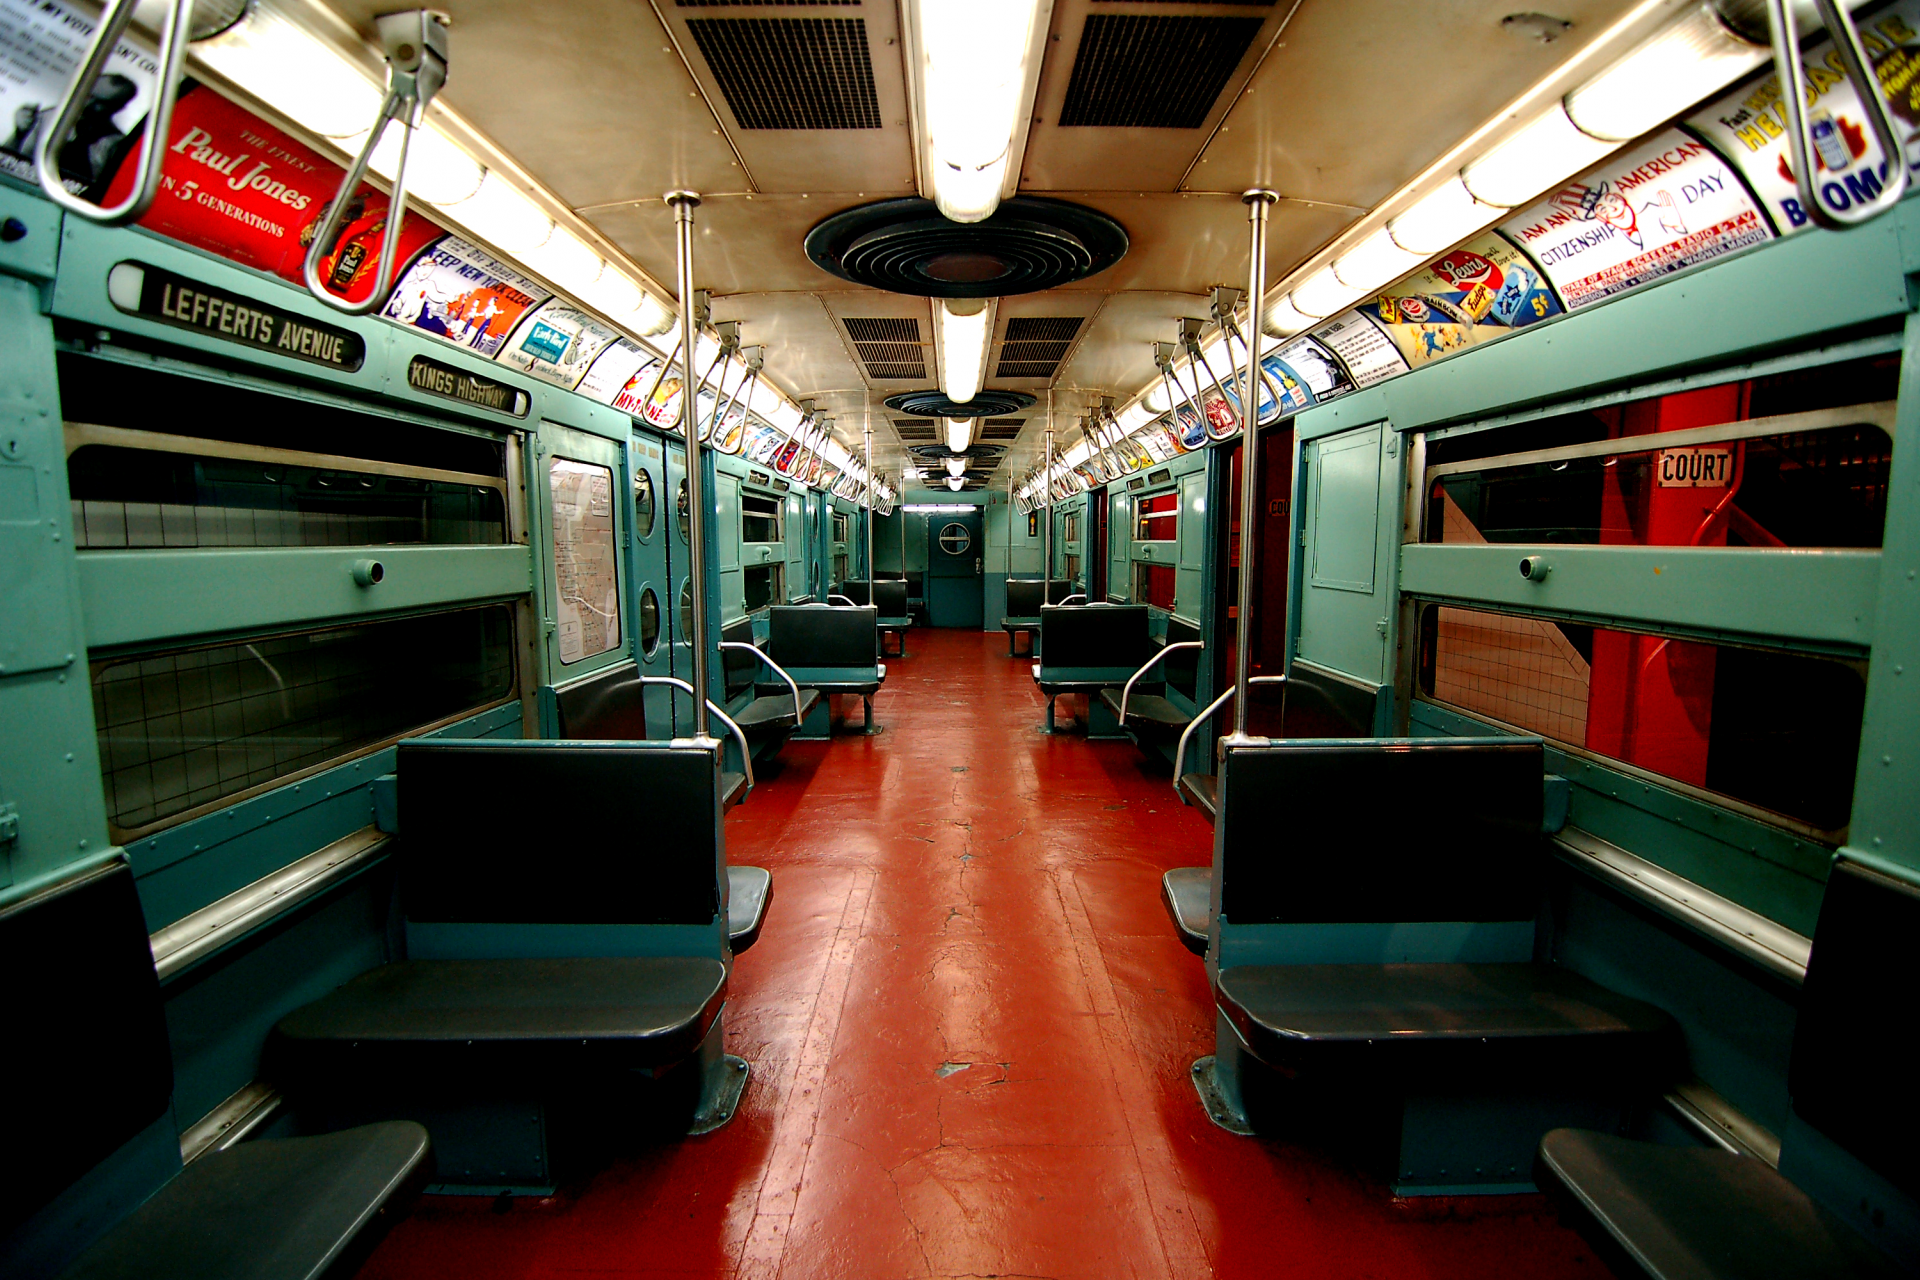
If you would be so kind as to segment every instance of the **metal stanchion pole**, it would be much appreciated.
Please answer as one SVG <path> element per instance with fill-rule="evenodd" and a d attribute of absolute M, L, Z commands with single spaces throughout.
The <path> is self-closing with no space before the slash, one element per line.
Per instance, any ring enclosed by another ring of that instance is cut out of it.
<path fill-rule="evenodd" d="M 1258 440 L 1258 385 L 1260 352 L 1263 335 L 1261 310 L 1264 301 L 1266 240 L 1268 211 L 1278 196 L 1270 190 L 1254 189 L 1242 195 L 1249 208 L 1250 232 L 1248 362 L 1241 400 L 1242 453 L 1240 541 L 1233 739 L 1245 739 L 1246 733 L 1254 599 L 1254 569 L 1257 538 Z"/>
<path fill-rule="evenodd" d="M 689 498 L 690 583 L 692 614 L 692 676 L 695 738 L 709 740 L 709 654 L 706 600 L 706 493 L 703 482 L 702 446 L 698 437 L 696 397 L 689 384 L 680 404 L 680 425 L 685 441 Z M 681 334 L 680 338 L 684 375 L 691 384 L 697 336 L 694 308 L 693 220 L 701 199 L 696 192 L 679 190 L 667 193 L 665 199 L 674 212 L 677 247 Z"/>

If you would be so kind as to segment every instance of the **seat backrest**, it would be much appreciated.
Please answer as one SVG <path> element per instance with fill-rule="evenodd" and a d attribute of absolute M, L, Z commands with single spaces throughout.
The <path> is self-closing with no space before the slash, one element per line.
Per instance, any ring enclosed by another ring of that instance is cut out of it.
<path fill-rule="evenodd" d="M 1070 580 L 1060 579 L 1053 579 L 1046 584 L 1047 592 L 1047 602 L 1051 604 L 1057 604 L 1071 596 L 1079 593 Z"/>
<path fill-rule="evenodd" d="M 1539 739 L 1437 739 L 1272 740 L 1226 752 L 1216 819 L 1223 915 L 1234 923 L 1366 923 L 1526 921 L 1537 916 L 1545 753 Z"/>
<path fill-rule="evenodd" d="M 1841 857 L 1834 862 L 1824 893 L 1799 1004 L 1788 1078 L 1790 1096 L 1795 1113 L 1908 1195 L 1920 1199 L 1920 1177 L 1913 1158 L 1914 1144 L 1920 1141 L 1920 1103 L 1909 1083 L 1916 1060 L 1905 1026 L 1920 973 L 1913 940 L 1920 935 L 1920 885 Z"/>
<path fill-rule="evenodd" d="M 722 650 L 722 669 L 724 674 L 725 700 L 729 702 L 753 688 L 762 673 L 773 679 L 771 672 L 751 654 L 737 650 Z M 743 618 L 722 628 L 722 642 L 748 645 L 754 645 L 754 634 L 752 620 Z"/>
<path fill-rule="evenodd" d="M 896 618 L 907 616 L 908 601 L 907 585 L 903 579 L 881 579 L 873 584 L 874 597 L 872 602 L 878 609 L 879 617 Z"/>
<path fill-rule="evenodd" d="M 718 772 L 710 750 L 689 744 L 433 739 L 404 740 L 398 747 L 399 873 L 402 905 L 408 919 L 417 922 L 561 924 L 709 924 L 718 910 L 719 842 Z"/>
<path fill-rule="evenodd" d="M 1129 675 L 1151 656 L 1148 610 L 1144 605 L 1097 604 L 1084 606 L 1045 605 L 1039 610 L 1043 666 L 1051 668 L 1079 668 L 1124 669 Z"/>
<path fill-rule="evenodd" d="M 0 1239 L 66 1189 L 69 1185 L 167 1113 L 174 1084 L 169 1041 L 148 932 L 130 868 L 118 859 L 0 907 L 0 971 L 8 975 L 5 1009 L 6 1048 L 0 1052 L 0 1089 L 9 1100 L 8 1141 L 11 1157 L 0 1162 Z"/>
<path fill-rule="evenodd" d="M 852 580 L 841 583 L 835 593 L 851 601 L 856 605 L 863 606 L 870 604 L 869 583 L 863 580 Z"/>
<path fill-rule="evenodd" d="M 612 741 L 642 740 L 649 737 L 643 689 L 637 665 L 627 663 L 595 674 L 556 691 L 557 729 L 561 739 Z"/>
<path fill-rule="evenodd" d="M 924 572 L 908 572 L 905 576 L 909 589 L 910 598 L 924 598 Z"/>
<path fill-rule="evenodd" d="M 1044 584 L 1040 579 L 1022 579 L 1008 578 L 1006 582 L 1006 617 L 1033 617 L 1038 615 L 1043 598 Z"/>
<path fill-rule="evenodd" d="M 1346 738 L 1371 736 L 1374 731 L 1378 689 L 1355 680 L 1340 677 L 1298 660 L 1291 664 L 1283 694 L 1283 735 L 1288 738 Z"/>
<path fill-rule="evenodd" d="M 1166 686 L 1188 700 L 1197 703 L 1197 682 L 1199 661 L 1203 650 L 1182 650 L 1167 657 L 1161 666 Z M 1202 641 L 1201 629 L 1197 624 L 1178 617 L 1169 617 L 1165 639 L 1168 645 Z"/>
<path fill-rule="evenodd" d="M 784 668 L 840 668 L 873 669 L 879 663 L 878 614 L 873 607 L 776 606 L 769 611 L 769 655 Z"/>

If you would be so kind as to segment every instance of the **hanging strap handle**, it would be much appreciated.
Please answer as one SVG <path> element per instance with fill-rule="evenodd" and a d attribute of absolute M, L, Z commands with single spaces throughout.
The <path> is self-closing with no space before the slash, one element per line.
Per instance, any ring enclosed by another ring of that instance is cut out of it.
<path fill-rule="evenodd" d="M 132 191 L 120 203 L 110 206 L 96 205 L 69 192 L 59 175 L 58 154 L 89 101 L 134 13 L 138 0 L 108 0 L 76 76 L 61 100 L 52 125 L 40 138 L 35 162 L 42 192 L 66 211 L 104 226 L 121 226 L 138 220 L 149 208 L 158 188 L 182 64 L 189 39 L 193 5 L 191 0 L 169 0 L 160 32 L 159 65 L 142 141 L 142 158 Z"/>
<path fill-rule="evenodd" d="M 389 86 L 380 111 L 364 144 L 325 213 L 304 263 L 304 279 L 312 296 L 345 314 L 366 315 L 382 307 L 392 286 L 405 214 L 406 184 L 411 141 L 429 103 L 445 83 L 447 72 L 447 14 L 425 9 L 382 15 L 374 19 L 389 66 Z M 367 298 L 355 303 L 332 293 L 321 275 L 321 263 L 338 234 L 349 198 L 359 187 L 389 123 L 399 118 L 404 130 L 374 282 Z"/>
<path fill-rule="evenodd" d="M 1877 195 L 1842 211 L 1831 208 L 1815 188 L 1817 153 L 1807 119 L 1808 90 L 1790 0 L 1767 0 L 1771 40 L 1776 70 L 1780 78 L 1794 180 L 1803 209 L 1817 225 L 1834 231 L 1864 224 L 1892 209 L 1903 197 L 1909 184 L 1908 163 L 1856 24 L 1836 0 L 1815 0 L 1815 7 L 1838 53 L 1885 161 L 1886 177 Z"/>

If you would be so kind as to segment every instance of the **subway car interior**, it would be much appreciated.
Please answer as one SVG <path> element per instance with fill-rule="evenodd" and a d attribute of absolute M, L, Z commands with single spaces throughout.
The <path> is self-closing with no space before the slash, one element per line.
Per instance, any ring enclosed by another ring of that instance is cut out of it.
<path fill-rule="evenodd" d="M 1920 1052 L 1898 1047 L 1920 984 L 1920 440 L 1905 355 L 1920 335 L 1920 0 L 1085 0 L 443 0 L 445 10 L 311 0 L 0 0 L 0 1091 L 0 1274 L 12 1278 L 1087 1277 L 1876 1277 L 1920 1274 Z"/>

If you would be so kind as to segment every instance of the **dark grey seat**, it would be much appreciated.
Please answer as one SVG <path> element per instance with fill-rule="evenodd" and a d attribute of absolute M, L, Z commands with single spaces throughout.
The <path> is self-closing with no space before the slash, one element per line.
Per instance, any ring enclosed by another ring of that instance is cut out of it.
<path fill-rule="evenodd" d="M 1664 1011 L 1608 990 L 1566 969 L 1540 964 L 1425 964 L 1235 966 L 1221 971 L 1215 987 L 1218 1006 L 1258 1058 L 1287 1072 L 1314 1071 L 1330 1078 L 1365 1073 L 1432 1084 L 1445 1079 L 1525 1079 L 1541 1073 L 1651 1082 L 1663 1062 L 1658 1043 L 1673 1027 Z"/>
<path fill-rule="evenodd" d="M 1715 1149 L 1666 1147 L 1586 1130 L 1559 1129 L 1544 1136 L 1536 1166 L 1536 1182 L 1558 1188 L 1563 1215 L 1580 1220 L 1586 1234 L 1616 1277 L 1644 1276 L 1661 1280 L 1727 1280 L 1766 1277 L 1770 1280 L 1826 1280 L 1910 1275 L 1769 1165 L 1754 1157 Z"/>
<path fill-rule="evenodd" d="M 1094 699 L 1108 686 L 1123 685 L 1153 653 L 1147 605 L 1102 604 L 1079 606 L 1042 605 L 1040 612 L 1040 660 L 1034 663 L 1033 679 L 1048 700 L 1047 729 L 1054 728 L 1054 701 L 1064 693 L 1083 693 Z"/>
<path fill-rule="evenodd" d="M 730 950 L 737 956 L 753 945 L 758 939 L 773 892 L 771 872 L 763 868 L 730 865 L 727 869 L 729 886 L 728 919 Z"/>
<path fill-rule="evenodd" d="M 284 1018 L 275 1027 L 279 1061 L 289 1064 L 283 1078 L 290 1087 L 324 1083 L 329 1089 L 398 1074 L 435 1078 L 493 1079 L 538 1087 L 557 1086 L 585 1073 L 654 1068 L 691 1055 L 710 1029 L 726 992 L 725 964 L 706 957 L 595 957 L 591 958 L 402 961 L 376 968 Z"/>
<path fill-rule="evenodd" d="M 1039 612 L 1045 600 L 1045 582 L 1040 579 L 1023 579 L 1009 578 L 1005 580 L 1006 598 L 1006 615 L 1001 620 L 1001 626 L 1008 636 L 1010 657 L 1019 656 L 1017 648 L 1018 638 L 1023 633 L 1029 636 L 1029 654 L 1036 656 L 1035 646 L 1040 624 Z"/>
<path fill-rule="evenodd" d="M 580 741 L 650 741 L 643 685 L 636 664 L 620 664 L 556 691 L 555 702 L 559 738 Z M 722 775 L 721 795 L 724 807 L 731 808 L 745 800 L 746 779 L 743 773 L 725 770 Z"/>
<path fill-rule="evenodd" d="M 813 689 L 823 695 L 856 694 L 863 699 L 866 730 L 872 731 L 872 696 L 884 683 L 886 671 L 880 660 L 878 613 L 872 606 L 807 606 L 774 606 L 769 612 L 769 656 L 789 673 L 802 690 Z M 778 692 L 785 688 L 761 682 L 760 692 Z"/>
<path fill-rule="evenodd" d="M 1215 822 L 1217 811 L 1218 783 L 1217 775 L 1210 773 L 1187 773 L 1179 777 L 1177 786 L 1182 797 L 1201 810 L 1209 823 Z"/>
<path fill-rule="evenodd" d="M 764 662 L 742 649 L 722 650 L 722 667 L 728 712 L 751 742 L 764 743 L 778 739 L 769 754 L 796 732 L 821 699 L 818 689 L 800 688 L 797 705 L 793 691 L 777 678 Z M 757 647 L 751 619 L 741 619 L 723 628 L 722 639 L 725 643 Z M 762 690 L 761 680 L 773 680 Z M 748 694 L 754 695 L 747 702 L 739 701 Z"/>
<path fill-rule="evenodd" d="M 1714 1150 L 1664 1147 L 1585 1130 L 1558 1128 L 1541 1139 L 1535 1177 L 1556 1199 L 1565 1218 L 1585 1235 L 1618 1276 L 1670 1280 L 1730 1280 L 1735 1277 L 1877 1277 L 1915 1274 L 1920 1257 L 1891 1258 L 1882 1249 L 1902 1248 L 1892 1205 L 1869 1209 L 1864 1176 L 1844 1175 L 1825 1203 L 1756 1157 Z M 1907 1087 L 1880 1087 L 1910 1074 L 1911 1048 L 1897 1024 L 1911 998 L 1912 940 L 1920 928 L 1920 884 L 1839 856 L 1830 871 L 1800 996 L 1788 1077 L 1790 1105 L 1806 1136 L 1789 1129 L 1783 1163 L 1797 1141 L 1829 1140 L 1839 1151 L 1800 1159 L 1795 1167 L 1813 1172 L 1851 1159 L 1905 1197 L 1909 1233 L 1920 1186 L 1911 1153 L 1920 1131 L 1920 1105 Z"/>
<path fill-rule="evenodd" d="M 152 1158 L 151 1130 L 165 1120 L 161 1149 L 176 1159 L 171 1112 L 172 1054 L 146 925 L 128 863 L 119 857 L 0 907 L 0 967 L 21 978 L 8 994 L 8 1048 L 0 1057 L 0 1086 L 16 1103 L 8 1117 L 12 1158 L 0 1165 L 0 1275 L 67 1264 L 61 1275 L 75 1279 L 249 1280 L 350 1275 L 390 1222 L 403 1215 L 433 1167 L 428 1133 L 416 1123 L 381 1123 L 315 1137 L 245 1141 L 207 1152 L 164 1181 Z M 89 1174 L 88 1219 L 75 1235 L 50 1240 L 23 1223 Z M 148 1154 L 130 1162 L 127 1152 L 142 1141 Z"/>
<path fill-rule="evenodd" d="M 1211 867 L 1182 867 L 1168 870 L 1162 876 L 1162 899 L 1177 934 L 1185 946 L 1196 955 L 1204 956 L 1207 949 L 1211 918 L 1209 902 L 1211 885 Z"/>
<path fill-rule="evenodd" d="M 873 582 L 854 580 L 841 584 L 838 593 L 856 605 L 872 605 L 877 611 L 877 621 L 882 643 L 882 657 L 891 656 L 905 658 L 905 634 L 914 625 L 909 602 L 909 585 L 905 579 L 880 579 Z M 885 641 L 890 635 L 896 639 L 898 647 L 894 654 L 885 653 Z"/>
<path fill-rule="evenodd" d="M 152 1280 L 281 1280 L 286 1277 L 344 1277 L 352 1275 L 378 1236 L 423 1183 L 430 1164 L 428 1132 L 417 1124 L 402 1121 L 380 1123 L 338 1133 L 308 1138 L 247 1142 L 196 1160 L 62 1273 L 62 1280 L 107 1280 L 124 1276 Z"/>

